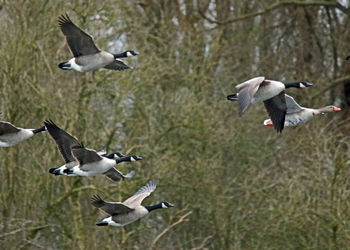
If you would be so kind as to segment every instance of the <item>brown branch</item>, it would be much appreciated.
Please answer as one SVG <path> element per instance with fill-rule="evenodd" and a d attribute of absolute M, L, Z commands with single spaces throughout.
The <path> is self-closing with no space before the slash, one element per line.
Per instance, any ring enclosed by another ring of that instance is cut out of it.
<path fill-rule="evenodd" d="M 348 75 L 337 79 L 330 83 L 327 87 L 315 94 L 311 96 L 311 99 L 313 99 L 321 95 L 331 89 L 335 87 L 340 84 L 344 83 L 348 81 L 350 81 L 350 75 Z"/>
<path fill-rule="evenodd" d="M 287 6 L 321 6 L 340 9 L 343 12 L 348 15 L 350 10 L 345 7 L 341 5 L 336 1 L 329 2 L 327 1 L 320 1 L 308 2 L 292 0 L 286 0 L 288 1 L 283 1 L 274 3 L 269 6 L 263 10 L 258 11 L 253 13 L 244 14 L 240 16 L 230 19 L 223 21 L 218 21 L 206 16 L 203 11 L 198 9 L 199 14 L 205 19 L 210 22 L 213 23 L 220 25 L 224 25 L 244 20 L 265 14 L 271 11 L 280 7 Z"/>
<path fill-rule="evenodd" d="M 184 219 L 192 213 L 192 211 L 187 212 L 185 215 L 184 215 L 177 221 L 172 224 L 166 228 L 159 234 L 156 237 L 153 241 L 151 247 L 151 249 L 153 249 L 155 245 L 162 236 L 167 233 L 170 229 L 183 222 L 187 220 Z"/>

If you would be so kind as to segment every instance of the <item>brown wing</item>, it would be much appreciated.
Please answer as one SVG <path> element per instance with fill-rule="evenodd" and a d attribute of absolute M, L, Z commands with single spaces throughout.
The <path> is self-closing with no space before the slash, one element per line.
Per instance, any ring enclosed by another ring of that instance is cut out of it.
<path fill-rule="evenodd" d="M 99 195 L 95 195 L 91 197 L 91 201 L 92 205 L 102 210 L 111 215 L 126 214 L 132 211 L 134 210 L 130 208 L 129 207 L 124 205 L 121 203 L 114 203 L 106 202 L 101 199 Z"/>
<path fill-rule="evenodd" d="M 97 162 L 103 159 L 96 151 L 89 149 L 82 147 L 84 146 L 78 145 L 80 146 L 73 146 L 71 150 L 74 157 L 78 161 L 81 166 L 85 164 Z"/>
<path fill-rule="evenodd" d="M 132 196 L 123 202 L 123 204 L 131 208 L 134 208 L 140 205 L 141 205 L 142 201 L 147 197 L 156 189 L 157 181 L 155 180 L 151 180 L 151 181 L 141 188 Z"/>
<path fill-rule="evenodd" d="M 124 179 L 124 175 L 119 171 L 115 168 L 112 168 L 110 169 L 106 172 L 103 174 L 105 175 L 109 178 L 114 181 L 120 181 Z"/>
<path fill-rule="evenodd" d="M 268 113 L 277 132 L 282 132 L 282 131 L 284 127 L 285 117 L 287 109 L 285 97 L 285 91 L 282 91 L 280 94 L 272 98 L 265 101 L 264 102 L 265 107 Z"/>
<path fill-rule="evenodd" d="M 62 15 L 59 17 L 58 22 L 61 29 L 66 38 L 68 44 L 75 58 L 76 57 L 83 55 L 87 55 L 94 54 L 100 52 L 100 51 L 96 46 L 93 40 L 92 36 L 86 33 L 78 27 L 72 22 L 67 14 L 65 15 L 67 16 Z"/>
<path fill-rule="evenodd" d="M 15 133 L 20 131 L 20 129 L 11 124 L 11 123 L 3 121 L 0 121 L 0 135 L 6 134 Z"/>
<path fill-rule="evenodd" d="M 104 68 L 114 70 L 120 70 L 118 71 L 125 70 L 133 68 L 129 66 L 121 60 L 117 59 L 116 60 L 112 62 L 112 63 L 105 66 Z"/>
<path fill-rule="evenodd" d="M 71 148 L 75 146 L 81 146 L 81 144 L 77 139 L 77 138 L 71 135 L 62 129 L 57 126 L 53 121 L 49 120 L 48 120 L 44 122 L 44 123 L 48 131 L 51 136 L 55 141 L 59 150 L 65 161 L 67 163 L 75 161 L 75 160 L 71 152 Z"/>

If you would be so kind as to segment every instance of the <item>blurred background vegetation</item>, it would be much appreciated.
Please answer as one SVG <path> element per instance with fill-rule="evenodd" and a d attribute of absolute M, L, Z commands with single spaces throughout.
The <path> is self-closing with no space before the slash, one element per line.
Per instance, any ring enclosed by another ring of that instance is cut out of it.
<path fill-rule="evenodd" d="M 84 142 L 87 147 L 141 155 L 145 159 L 137 163 L 120 165 L 119 169 L 125 173 L 133 169 L 137 172 L 133 179 L 115 183 L 101 176 L 91 178 L 56 177 L 48 173 L 49 168 L 60 166 L 64 163 L 52 139 L 46 134 L 40 134 L 12 148 L 0 148 L 0 245 L 2 249 L 256 249 L 348 249 L 350 245 L 350 143 L 349 139 L 350 63 L 344 60 L 350 53 L 349 0 L 335 1 L 318 0 L 300 1 L 269 0 L 265 1 L 211 0 L 77 0 L 65 1 L 31 0 L 0 1 L 0 27 L 2 31 L 0 42 L 0 109 L 3 113 L 0 118 L 26 128 L 41 127 L 44 120 L 51 119 Z M 255 105 L 242 117 L 238 117 L 237 106 L 225 99 L 236 84 L 260 74 L 274 80 L 294 81 L 305 80 L 315 84 L 312 88 L 288 91 L 303 106 L 315 108 L 335 103 L 344 110 L 340 113 L 324 115 L 296 128 L 286 128 L 281 135 L 262 124 L 267 115 L 263 105 Z M 139 56 L 127 60 L 135 69 L 123 72 L 102 70 L 86 74 L 58 69 L 57 64 L 72 57 L 56 19 L 66 11 L 74 22 L 94 36 L 99 47 L 116 53 L 130 48 L 140 52 Z M 91 195 L 98 194 L 110 201 L 124 200 L 152 178 L 159 179 L 158 189 L 142 204 L 151 204 L 165 200 L 176 204 L 175 208 L 151 213 L 148 217 L 123 228 L 101 228 L 94 225 L 103 215 L 89 203 Z"/>

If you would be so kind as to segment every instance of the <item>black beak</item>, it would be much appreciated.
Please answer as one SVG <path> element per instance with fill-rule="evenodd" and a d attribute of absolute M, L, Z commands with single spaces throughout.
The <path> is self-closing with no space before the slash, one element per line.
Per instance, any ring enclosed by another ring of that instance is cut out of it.
<path fill-rule="evenodd" d="M 170 207 L 174 207 L 175 205 L 171 203 L 167 202 L 167 205 Z"/>
<path fill-rule="evenodd" d="M 140 160 L 144 159 L 143 158 L 139 156 L 134 155 L 132 156 L 136 161 Z"/>
<path fill-rule="evenodd" d="M 306 87 L 309 87 L 314 85 L 311 83 L 306 82 Z"/>

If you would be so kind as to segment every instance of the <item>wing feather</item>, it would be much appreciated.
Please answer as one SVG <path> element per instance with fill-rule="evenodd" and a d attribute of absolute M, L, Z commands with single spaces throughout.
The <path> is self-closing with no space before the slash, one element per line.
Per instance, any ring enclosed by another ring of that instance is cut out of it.
<path fill-rule="evenodd" d="M 130 208 L 121 203 L 117 203 L 105 202 L 104 199 L 103 201 L 99 195 L 95 195 L 91 197 L 91 204 L 96 207 L 111 215 L 127 214 L 128 213 L 132 211 L 134 210 Z"/>
<path fill-rule="evenodd" d="M 75 159 L 72 154 L 71 149 L 72 147 L 77 146 L 81 146 L 81 144 L 76 137 L 73 136 L 57 126 L 53 121 L 49 120 L 48 120 L 44 122 L 44 123 L 48 131 L 51 136 L 55 141 L 59 150 L 65 161 L 67 163 L 75 161 Z"/>
<path fill-rule="evenodd" d="M 95 44 L 91 35 L 88 34 L 75 25 L 70 19 L 68 15 L 67 14 L 65 15 L 61 15 L 58 20 L 59 25 L 61 29 L 61 30 L 65 36 L 68 44 L 75 58 L 76 57 L 86 55 L 94 54 L 100 52 L 100 51 Z"/>
<path fill-rule="evenodd" d="M 155 190 L 157 185 L 157 181 L 156 180 L 152 180 L 144 186 L 139 189 L 135 194 L 123 202 L 123 204 L 129 206 L 127 207 L 133 208 L 138 206 L 141 205 L 142 201 L 147 197 Z"/>
<path fill-rule="evenodd" d="M 285 117 L 287 108 L 285 98 L 285 93 L 283 90 L 280 94 L 274 97 L 264 101 L 264 104 L 267 111 L 277 132 L 282 132 L 282 131 L 284 127 Z"/>

